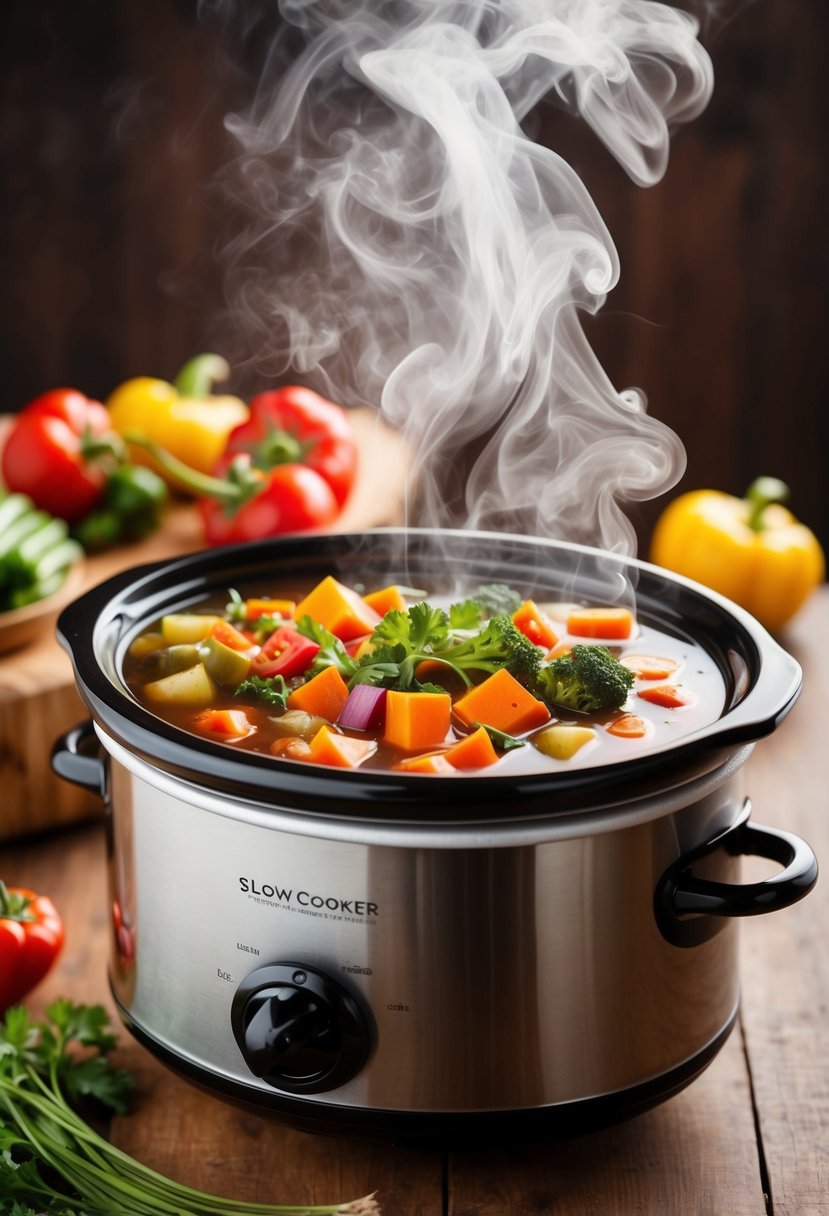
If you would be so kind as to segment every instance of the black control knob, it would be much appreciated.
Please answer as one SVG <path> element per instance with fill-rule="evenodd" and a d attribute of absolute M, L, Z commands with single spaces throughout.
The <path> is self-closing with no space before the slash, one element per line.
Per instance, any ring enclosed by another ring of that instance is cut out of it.
<path fill-rule="evenodd" d="M 316 969 L 297 963 L 279 963 L 256 969 L 243 981 L 234 997 L 231 1014 L 234 1036 L 251 1072 L 275 1087 L 293 1093 L 322 1092 L 336 1088 L 357 1074 L 367 1059 L 371 1045 L 371 1034 L 368 1020 L 353 997 L 338 983 Z"/>

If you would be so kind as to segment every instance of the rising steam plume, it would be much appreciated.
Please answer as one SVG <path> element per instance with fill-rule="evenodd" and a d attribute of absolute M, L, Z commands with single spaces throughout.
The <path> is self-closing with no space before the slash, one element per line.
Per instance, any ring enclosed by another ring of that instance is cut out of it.
<path fill-rule="evenodd" d="M 668 156 L 669 126 L 697 116 L 711 95 L 712 69 L 689 14 L 646 0 L 412 0 L 396 3 L 282 1 L 279 8 L 287 27 L 302 34 L 302 50 L 289 61 L 275 47 L 249 113 L 227 120 L 240 149 L 234 181 L 246 218 L 228 250 L 230 304 L 256 349 L 260 371 L 295 374 L 342 403 L 379 405 L 386 420 L 405 431 L 417 455 L 416 523 L 502 528 L 593 543 L 621 553 L 636 550 L 624 503 L 653 497 L 676 482 L 685 464 L 678 437 L 646 412 L 642 394 L 614 389 L 584 336 L 579 313 L 596 313 L 620 273 L 615 247 L 583 183 L 561 156 L 527 138 L 520 124 L 546 94 L 579 113 L 639 185 L 660 179 Z"/>

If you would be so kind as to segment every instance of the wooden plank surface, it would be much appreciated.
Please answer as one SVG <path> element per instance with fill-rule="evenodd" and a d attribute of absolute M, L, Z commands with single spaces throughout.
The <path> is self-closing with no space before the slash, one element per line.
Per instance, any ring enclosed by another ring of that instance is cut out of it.
<path fill-rule="evenodd" d="M 829 903 L 821 884 L 801 905 L 742 925 L 744 998 L 741 1022 L 704 1075 L 671 1101 L 631 1122 L 571 1142 L 499 1151 L 443 1155 L 297 1133 L 254 1115 L 243 1114 L 177 1080 L 123 1033 L 120 1060 L 136 1074 L 139 1083 L 134 1112 L 113 1121 L 112 1136 L 122 1148 L 166 1173 L 235 1198 L 306 1203 L 343 1200 L 377 1189 L 385 1216 L 527 1216 L 534 1213 L 580 1216 L 826 1216 L 829 1079 L 827 1044 L 827 939 Z M 829 782 L 829 752 L 824 741 L 829 667 L 823 640 L 829 628 L 829 590 L 822 590 L 784 640 L 804 663 L 806 694 L 777 733 L 760 744 L 748 764 L 747 787 L 754 803 L 754 820 L 801 831 L 824 858 L 829 854 L 825 791 Z M 109 1004 L 105 967 L 107 925 L 102 825 L 96 823 L 5 846 L 0 855 L 0 872 L 7 880 L 51 892 L 67 920 L 68 944 L 59 966 L 31 999 L 37 1009 L 58 993 Z"/>
<path fill-rule="evenodd" d="M 0 657 L 0 840 L 89 817 L 100 812 L 99 802 L 85 791 L 57 779 L 43 761 L 53 740 L 87 714 L 75 689 L 70 662 L 54 637 L 55 616 L 44 618 L 39 638 L 24 648 Z M 350 414 L 359 449 L 360 463 L 354 488 L 334 529 L 342 532 L 402 522 L 405 486 L 408 469 L 407 450 L 401 437 L 379 421 L 374 411 L 356 410 Z M 162 527 L 146 540 L 130 546 L 121 546 L 87 559 L 82 591 L 132 566 L 176 557 L 202 548 L 198 514 L 192 503 L 178 502 L 167 511 Z"/>

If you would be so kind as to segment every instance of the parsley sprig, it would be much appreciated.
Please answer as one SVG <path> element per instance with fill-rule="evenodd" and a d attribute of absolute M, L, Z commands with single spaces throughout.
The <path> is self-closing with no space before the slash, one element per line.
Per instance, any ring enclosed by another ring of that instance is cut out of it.
<path fill-rule="evenodd" d="M 376 1216 L 379 1210 L 372 1196 L 348 1204 L 313 1207 L 236 1203 L 175 1183 L 129 1157 L 93 1130 L 73 1108 L 77 1102 L 90 1100 L 111 1111 L 123 1114 L 133 1083 L 128 1073 L 112 1064 L 108 1056 L 116 1041 L 108 1028 L 108 1016 L 101 1006 L 78 1005 L 61 998 L 47 1008 L 45 1021 L 34 1022 L 23 1006 L 9 1008 L 0 1029 L 0 1213 L 4 1216 L 179 1216 L 307 1216 L 340 1213 L 355 1216 Z"/>

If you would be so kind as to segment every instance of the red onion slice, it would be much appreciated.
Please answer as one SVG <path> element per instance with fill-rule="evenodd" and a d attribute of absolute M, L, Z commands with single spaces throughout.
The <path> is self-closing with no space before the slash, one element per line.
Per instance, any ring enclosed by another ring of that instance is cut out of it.
<path fill-rule="evenodd" d="M 337 721 L 341 727 L 362 731 L 381 728 L 385 721 L 387 689 L 359 683 L 351 691 Z"/>

